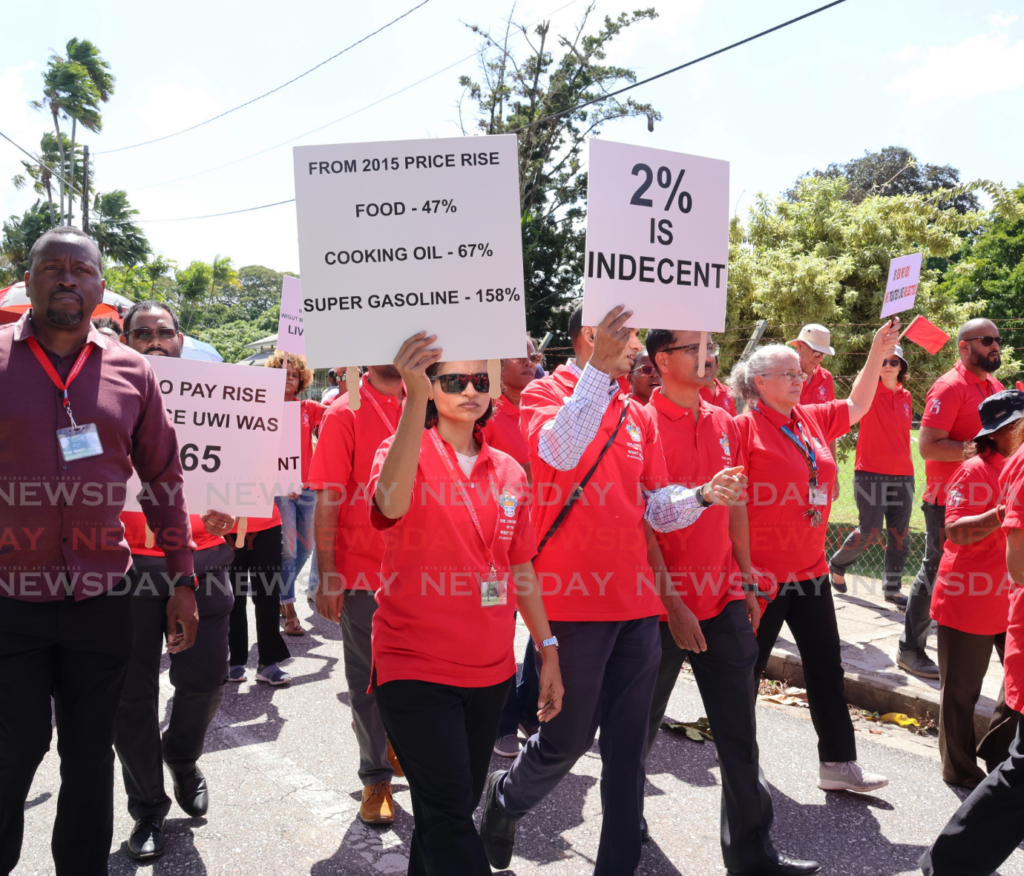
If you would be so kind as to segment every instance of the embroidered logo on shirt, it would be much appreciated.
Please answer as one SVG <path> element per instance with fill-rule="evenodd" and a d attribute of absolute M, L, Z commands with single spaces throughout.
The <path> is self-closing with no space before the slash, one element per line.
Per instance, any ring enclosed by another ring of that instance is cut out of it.
<path fill-rule="evenodd" d="M 726 434 L 722 432 L 719 442 L 722 448 L 724 457 L 727 461 L 731 461 L 730 443 Z"/>
<path fill-rule="evenodd" d="M 631 423 L 627 423 L 625 426 L 626 431 L 633 441 L 639 443 L 642 441 L 642 435 L 638 427 Z"/>
<path fill-rule="evenodd" d="M 964 497 L 959 487 L 953 487 L 948 490 L 946 506 L 955 508 L 964 502 Z"/>
<path fill-rule="evenodd" d="M 940 412 L 941 400 L 939 399 L 934 399 L 930 407 L 930 413 L 934 414 L 938 414 Z"/>
<path fill-rule="evenodd" d="M 817 390 L 818 397 L 824 400 L 826 395 L 826 390 L 824 386 L 819 386 Z"/>
<path fill-rule="evenodd" d="M 518 502 L 515 496 L 514 497 L 507 487 L 499 497 L 499 504 L 507 518 L 514 518 Z"/>
<path fill-rule="evenodd" d="M 905 402 L 904 405 L 904 411 L 906 415 L 910 415 L 911 410 L 910 409 L 910 404 Z"/>
<path fill-rule="evenodd" d="M 822 444 L 817 437 L 811 435 L 811 439 L 818 450 L 822 450 L 824 449 Z"/>

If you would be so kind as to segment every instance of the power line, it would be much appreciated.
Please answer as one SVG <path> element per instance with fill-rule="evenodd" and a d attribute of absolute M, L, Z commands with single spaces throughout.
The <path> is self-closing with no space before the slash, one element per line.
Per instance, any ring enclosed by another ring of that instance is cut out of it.
<path fill-rule="evenodd" d="M 55 177 L 69 187 L 73 194 L 82 195 L 81 189 L 76 189 L 73 183 L 67 180 L 52 167 L 44 162 L 41 157 L 32 153 L 25 149 L 0 131 L 0 136 L 9 142 L 24 154 L 31 158 L 41 166 L 46 168 Z"/>
<path fill-rule="evenodd" d="M 568 109 L 553 113 L 506 133 L 517 133 L 557 117 L 576 112 L 598 102 L 606 100 L 721 54 L 801 21 L 847 1 L 845 0 L 834 0 L 832 2 L 785 22 L 693 60 L 612 92 L 593 99 Z"/>
<path fill-rule="evenodd" d="M 166 219 L 134 220 L 139 223 L 166 222 L 177 222 L 211 218 L 230 215 L 258 210 L 294 202 L 294 198 L 279 202 L 215 214 L 211 214 L 200 216 Z"/>
<path fill-rule="evenodd" d="M 396 18 L 306 71 L 277 87 L 259 96 L 197 124 L 174 133 L 132 145 L 109 150 L 98 151 L 94 154 L 111 154 L 163 141 L 180 135 L 196 129 L 237 111 L 283 89 L 311 73 L 392 26 L 423 6 L 431 0 L 422 0 L 418 4 Z"/>

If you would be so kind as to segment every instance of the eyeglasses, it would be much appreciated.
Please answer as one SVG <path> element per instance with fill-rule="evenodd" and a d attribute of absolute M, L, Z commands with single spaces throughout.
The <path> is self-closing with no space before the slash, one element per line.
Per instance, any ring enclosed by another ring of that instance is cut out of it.
<path fill-rule="evenodd" d="M 697 355 L 701 343 L 697 343 L 667 348 L 657 351 L 668 353 L 675 351 L 686 351 L 688 355 Z M 716 343 L 710 342 L 707 345 L 707 356 L 716 357 L 720 354 L 720 345 Z"/>
<path fill-rule="evenodd" d="M 650 377 L 656 373 L 656 369 L 653 365 L 647 364 L 636 368 L 630 373 L 639 374 L 646 377 Z"/>
<path fill-rule="evenodd" d="M 785 371 L 762 375 L 765 377 L 784 377 L 787 381 L 792 382 L 799 381 L 804 383 L 807 379 L 807 375 L 801 371 Z"/>
<path fill-rule="evenodd" d="M 882 367 L 887 366 L 897 368 L 901 367 L 902 361 L 898 358 L 893 358 L 891 359 L 886 359 L 882 361 Z"/>
<path fill-rule="evenodd" d="M 149 328 L 135 328 L 126 333 L 134 339 L 145 342 L 152 339 L 155 333 Z M 162 340 L 171 340 L 177 337 L 177 331 L 172 328 L 168 328 L 164 327 L 157 330 L 155 334 Z"/>
<path fill-rule="evenodd" d="M 997 336 L 975 336 L 977 337 L 965 338 L 962 340 L 967 341 L 979 340 L 984 347 L 989 347 L 996 343 L 1001 343 L 1001 338 Z"/>
<path fill-rule="evenodd" d="M 476 391 L 480 393 L 488 393 L 490 388 L 489 375 L 485 373 L 467 374 L 449 373 L 432 377 L 431 381 L 436 381 L 445 393 L 455 394 L 463 392 L 471 382 Z"/>
<path fill-rule="evenodd" d="M 533 364 L 540 364 L 544 358 L 542 353 L 535 353 L 520 357 L 513 357 L 520 361 L 527 361 Z"/>

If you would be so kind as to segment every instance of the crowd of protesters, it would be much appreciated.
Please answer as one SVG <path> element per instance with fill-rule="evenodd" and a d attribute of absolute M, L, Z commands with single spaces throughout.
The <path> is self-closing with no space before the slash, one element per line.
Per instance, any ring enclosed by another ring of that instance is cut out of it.
<path fill-rule="evenodd" d="M 298 575 L 310 559 L 308 595 L 320 616 L 341 625 L 347 692 L 359 753 L 360 819 L 371 826 L 394 823 L 393 778 L 405 777 L 413 800 L 409 874 L 486 874 L 511 864 L 517 830 L 600 735 L 602 823 L 594 873 L 633 874 L 648 836 L 643 793 L 646 762 L 683 663 L 689 659 L 716 743 L 722 778 L 722 857 L 733 876 L 800 876 L 821 870 L 774 848 L 772 795 L 758 751 L 755 706 L 759 681 L 784 623 L 802 654 L 821 790 L 865 793 L 889 783 L 860 765 L 846 698 L 834 593 L 847 593 L 847 574 L 870 543 L 885 542 L 884 599 L 907 613 L 895 663 L 910 674 L 939 679 L 942 777 L 973 791 L 920 862 L 927 874 L 990 874 L 1024 837 L 1024 741 L 1017 711 L 1024 706 L 1024 511 L 1017 499 L 1024 475 L 1024 392 L 1005 389 L 992 375 L 1001 366 L 999 329 L 989 320 L 971 319 L 957 333 L 958 362 L 928 390 L 919 427 L 927 549 L 908 598 L 901 593 L 915 483 L 911 443 L 913 408 L 897 319 L 880 326 L 848 398 L 838 400 L 824 358 L 835 354 L 827 327 L 807 324 L 790 344 L 760 346 L 719 381 L 719 347 L 703 331 L 651 328 L 643 342 L 622 305 L 588 327 L 577 307 L 567 324 L 574 356 L 549 374 L 529 337 L 521 357 L 502 360 L 499 394 L 484 361 L 450 361 L 425 331 L 408 338 L 391 365 L 333 369 L 321 400 L 299 400 L 313 379 L 303 357 L 277 352 L 265 364 L 285 371 L 285 401 L 299 403 L 302 483 L 261 520 L 185 506 L 177 439 L 146 356 L 181 357 L 183 340 L 174 310 L 159 301 L 136 304 L 119 320 L 89 321 L 104 291 L 97 247 L 73 227 L 43 235 L 32 249 L 27 282 L 32 309 L 0 335 L 0 480 L 65 486 L 77 481 L 125 485 L 133 471 L 154 489 L 139 495 L 140 511 L 90 504 L 72 491 L 50 505 L 7 500 L 0 506 L 5 536 L 0 549 L 0 875 L 18 863 L 30 782 L 50 744 L 52 699 L 62 770 L 52 846 L 57 874 L 106 874 L 113 827 L 112 779 L 117 753 L 133 822 L 126 852 L 140 862 L 161 856 L 169 807 L 162 766 L 170 770 L 174 799 L 190 817 L 207 813 L 212 793 L 197 762 L 227 684 L 247 681 L 249 598 L 256 621 L 256 682 L 287 686 L 288 638 L 305 635 L 295 608 Z M 1005 683 L 985 736 L 976 740 L 974 713 L 993 648 L 1005 666 Z M 824 552 L 830 512 L 842 489 L 853 489 L 860 522 L 830 558 Z M 840 486 L 836 442 L 859 423 L 853 483 Z M 160 659 L 169 652 L 173 705 L 163 734 L 158 719 Z M 513 652 L 517 613 L 530 633 L 525 654 Z M 101 530 L 120 534 L 104 546 L 68 533 Z M 938 622 L 937 665 L 925 652 L 931 620 Z M 42 576 L 62 582 L 49 590 L 25 584 Z M 488 776 L 492 753 L 512 760 Z"/>

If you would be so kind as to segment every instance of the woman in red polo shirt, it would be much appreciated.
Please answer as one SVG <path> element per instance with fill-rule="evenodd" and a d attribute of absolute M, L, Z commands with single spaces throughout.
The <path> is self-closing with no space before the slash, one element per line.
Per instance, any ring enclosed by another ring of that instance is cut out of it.
<path fill-rule="evenodd" d="M 948 483 L 945 517 L 947 539 L 938 569 L 931 602 L 931 616 L 938 624 L 937 640 L 941 689 L 939 743 L 944 781 L 973 789 L 985 776 L 976 761 L 983 758 L 989 772 L 1005 759 L 1016 731 L 1018 714 L 1006 705 L 1002 688 L 986 734 L 980 744 L 976 743 L 974 715 L 993 647 L 1003 662 L 1011 586 L 1006 567 L 1006 537 L 1001 527 L 1006 510 L 998 481 L 1005 461 L 1020 447 L 1023 436 L 1024 393 L 1006 389 L 985 399 L 978 408 L 982 426 L 966 459 Z"/>
<path fill-rule="evenodd" d="M 749 408 L 735 420 L 741 434 L 736 464 L 743 465 L 748 478 L 748 512 L 751 566 L 758 576 L 768 581 L 758 589 L 778 592 L 764 610 L 758 632 L 759 656 L 754 678 L 760 678 L 784 622 L 788 624 L 801 654 L 811 716 L 818 737 L 819 785 L 822 789 L 867 791 L 882 787 L 889 781 L 881 775 L 864 774 L 857 762 L 854 732 L 845 697 L 838 631 L 824 551 L 828 520 L 837 468 L 828 447 L 866 414 L 872 404 L 884 356 L 898 340 L 898 318 L 883 325 L 875 335 L 865 366 L 855 381 L 849 399 L 809 405 L 799 404 L 804 379 L 797 353 L 788 346 L 774 345 L 758 349 L 750 359 L 733 367 L 730 383 L 733 391 L 747 402 Z"/>
<path fill-rule="evenodd" d="M 435 338 L 421 332 L 404 343 L 395 360 L 409 394 L 395 435 L 380 445 L 367 489 L 375 497 L 370 512 L 372 524 L 383 531 L 385 550 L 373 624 L 373 686 L 382 720 L 410 784 L 414 818 L 409 874 L 444 873 L 487 876 L 492 872 L 472 817 L 482 792 L 501 713 L 516 670 L 514 651 L 514 612 L 517 606 L 543 658 L 538 721 L 550 721 L 561 709 L 562 689 L 557 654 L 532 565 L 536 547 L 529 511 L 529 489 L 523 468 L 507 454 L 489 447 L 481 431 L 490 413 L 485 361 L 439 363 L 442 350 L 429 348 Z"/>
<path fill-rule="evenodd" d="M 887 533 L 883 590 L 885 601 L 904 607 L 908 600 L 900 591 L 908 553 L 908 533 L 915 489 L 914 470 L 910 444 L 913 410 L 911 394 L 903 386 L 909 368 L 900 346 L 883 360 L 879 383 L 870 409 L 861 420 L 857 437 L 854 488 L 859 517 L 858 526 L 847 537 L 829 563 L 833 586 L 839 592 L 846 593 L 845 573 L 871 544 Z"/>

